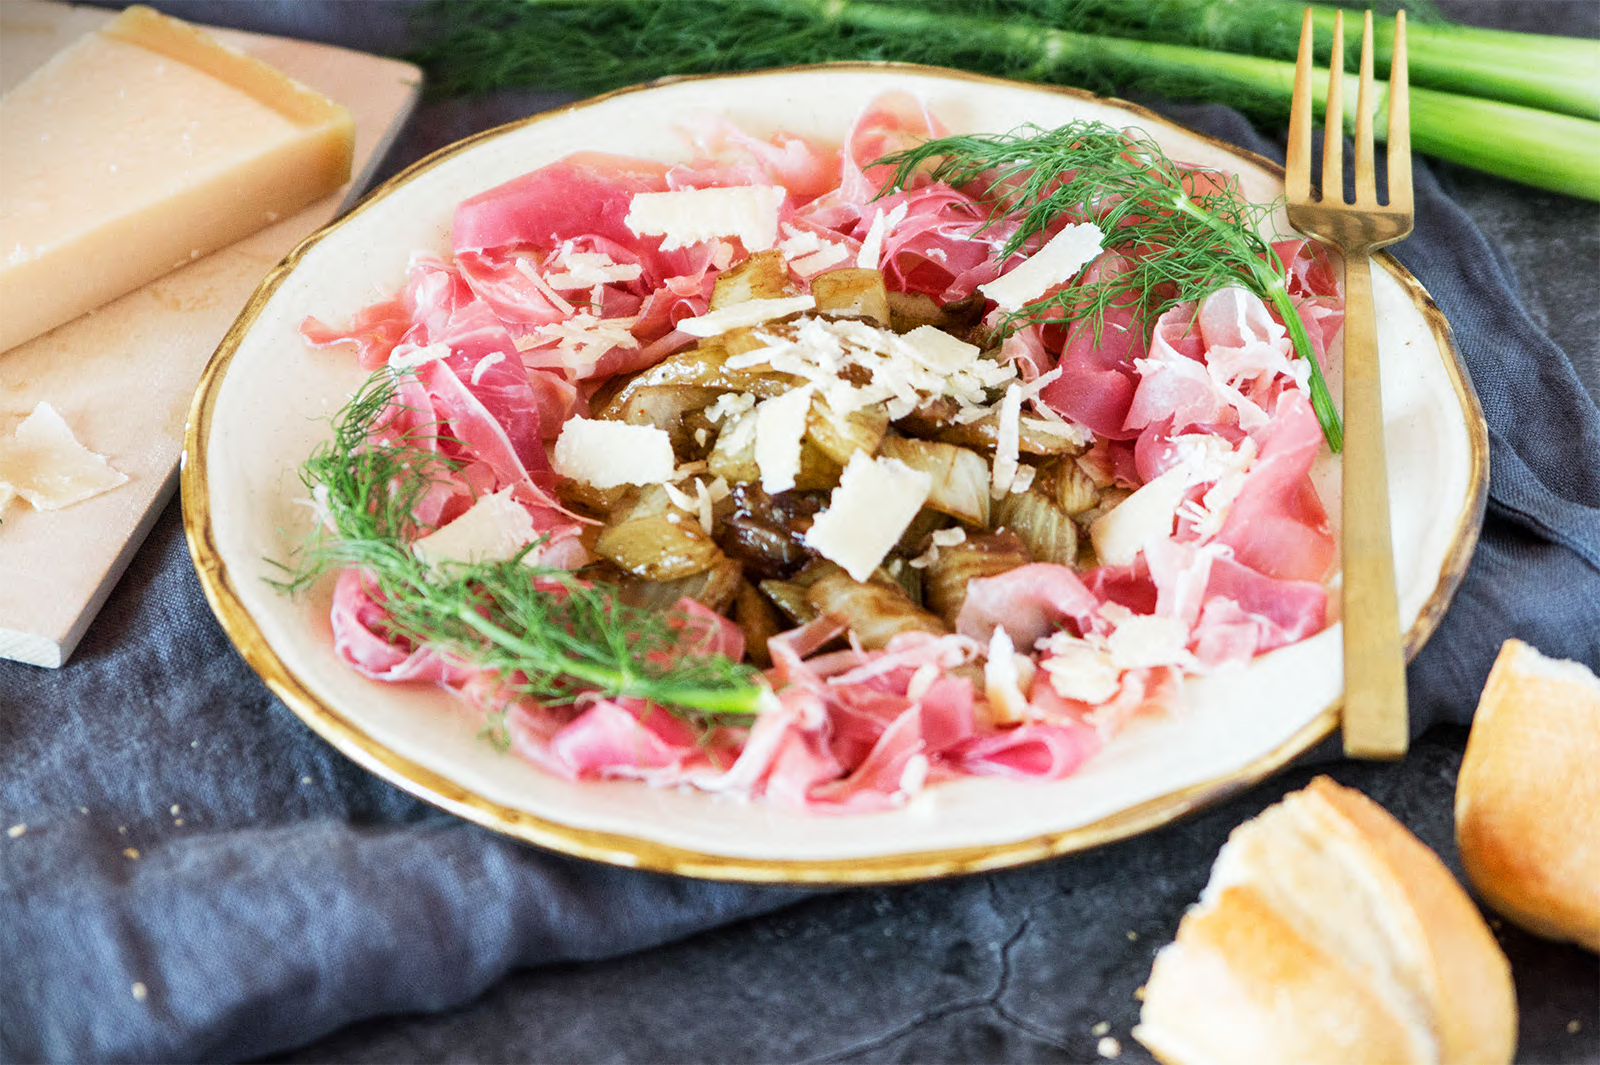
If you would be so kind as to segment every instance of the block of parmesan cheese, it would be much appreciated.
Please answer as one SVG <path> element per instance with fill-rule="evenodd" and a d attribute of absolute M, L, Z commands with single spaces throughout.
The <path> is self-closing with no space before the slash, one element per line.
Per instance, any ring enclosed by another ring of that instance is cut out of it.
<path fill-rule="evenodd" d="M 20 344 L 218 248 L 229 245 L 339 188 L 350 176 L 355 128 L 348 110 L 250 57 L 220 44 L 193 26 L 135 6 L 70 46 L 0 99 L 0 158 L 5 159 L 5 181 L 0 187 L 0 351 Z"/>

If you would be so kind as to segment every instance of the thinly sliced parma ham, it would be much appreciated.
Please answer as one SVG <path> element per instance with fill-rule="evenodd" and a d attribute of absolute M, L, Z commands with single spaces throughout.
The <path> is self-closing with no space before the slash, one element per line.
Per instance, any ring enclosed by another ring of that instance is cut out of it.
<path fill-rule="evenodd" d="M 874 813 L 910 803 L 928 784 L 966 775 L 1052 781 L 1075 772 L 1135 718 L 1181 712 L 1184 675 L 1231 668 L 1323 629 L 1336 546 L 1309 474 L 1323 438 L 1305 394 L 1308 366 L 1295 358 L 1286 324 L 1258 296 L 1236 285 L 1168 307 L 1159 291 L 1112 305 L 1100 319 L 1021 327 L 997 338 L 1005 312 L 979 290 L 1025 261 L 1028 249 L 1001 259 L 1017 222 L 990 216 L 981 182 L 958 189 L 917 174 L 903 190 L 886 190 L 891 171 L 873 161 L 943 132 L 921 101 L 893 92 L 867 106 L 838 145 L 780 132 L 759 139 L 712 115 L 688 123 L 694 159 L 676 164 L 582 151 L 475 195 L 456 208 L 449 255 L 416 253 L 398 294 L 356 312 L 344 326 L 307 317 L 300 330 L 310 345 L 352 353 L 362 368 L 392 367 L 395 398 L 373 428 L 374 443 L 421 447 L 440 468 L 411 512 L 419 534 L 446 528 L 489 495 L 516 504 L 516 544 L 535 531 L 537 565 L 575 570 L 592 562 L 590 524 L 558 503 L 548 452 L 567 420 L 600 408 L 629 375 L 699 342 L 679 323 L 706 315 L 720 274 L 745 258 L 742 239 L 698 218 L 677 237 L 641 236 L 627 222 L 636 194 L 767 185 L 738 195 L 774 206 L 789 291 L 803 292 L 832 269 L 879 266 L 889 291 L 942 305 L 972 298 L 962 365 L 997 343 L 1000 366 L 976 359 L 990 377 L 955 395 L 1012 394 L 1012 426 L 1047 421 L 1091 445 L 1063 466 L 1123 495 L 1164 477 L 1148 536 L 1084 538 L 1115 564 L 1076 569 L 1043 561 L 967 582 L 954 633 L 905 632 L 869 651 L 838 616 L 828 614 L 768 640 L 770 703 L 748 722 L 694 724 L 644 700 L 594 693 L 544 706 L 506 679 L 417 647 L 392 628 L 381 594 L 363 570 L 345 570 L 335 585 L 331 619 L 337 653 L 375 681 L 440 683 L 491 717 L 516 755 L 569 780 L 616 778 L 695 788 L 818 814 Z M 1321 245 L 1295 239 L 1273 245 L 1318 359 L 1324 358 L 1343 321 L 1338 270 Z M 646 660 L 652 669 L 679 669 L 707 656 L 744 658 L 746 631 L 721 614 L 685 597 L 666 613 L 676 644 Z M 667 497 L 696 519 L 712 506 L 706 466 L 683 456 Z M 1045 296 L 1117 280 L 1142 252 L 1106 252 Z M 898 397 L 892 359 L 871 380 Z M 1195 195 L 1219 176 L 1196 170 L 1186 175 Z M 1037 457 L 1010 451 L 1036 477 L 1048 472 Z M 967 534 L 950 528 L 930 541 L 948 547 Z M 995 491 L 1028 489 L 1009 473 Z M 700 432 L 732 424 L 710 413 Z"/>

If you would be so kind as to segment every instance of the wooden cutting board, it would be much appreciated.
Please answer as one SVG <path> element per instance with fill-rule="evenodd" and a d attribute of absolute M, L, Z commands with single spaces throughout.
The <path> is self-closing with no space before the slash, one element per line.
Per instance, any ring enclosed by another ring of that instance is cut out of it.
<path fill-rule="evenodd" d="M 108 493 L 56 512 L 35 511 L 19 499 L 0 518 L 0 657 L 54 668 L 64 663 L 174 490 L 188 404 L 199 376 L 215 347 L 264 275 L 300 240 L 345 210 L 359 195 L 412 110 L 419 94 L 422 73 L 411 64 L 324 45 L 215 28 L 215 37 L 259 58 L 350 108 L 356 122 L 353 180 L 337 193 L 288 218 L 19 347 L 0 353 L 0 434 L 10 434 L 41 399 L 55 407 L 85 446 L 103 455 L 130 480 Z M 36 0 L 3 0 L 0 4 L 0 91 L 6 91 L 67 44 L 112 18 L 115 12 Z"/>

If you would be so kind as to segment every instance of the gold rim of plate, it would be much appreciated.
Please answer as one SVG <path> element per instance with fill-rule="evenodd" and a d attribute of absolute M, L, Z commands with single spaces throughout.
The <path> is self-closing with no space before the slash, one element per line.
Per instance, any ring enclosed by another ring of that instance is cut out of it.
<path fill-rule="evenodd" d="M 685 81 L 747 78 L 820 70 L 875 72 L 892 70 L 1062 95 L 1114 106 L 1146 121 L 1198 137 L 1281 178 L 1284 168 L 1248 150 L 1181 126 L 1135 104 L 1066 87 L 1039 85 L 919 64 L 839 62 L 740 73 L 674 77 L 615 91 L 477 133 L 432 153 L 368 193 L 350 212 L 307 237 L 263 280 L 212 356 L 199 382 L 186 425 L 181 481 L 184 531 L 205 595 L 222 627 L 247 662 L 299 718 L 353 761 L 411 794 L 480 825 L 551 850 L 611 864 L 700 878 L 771 883 L 861 884 L 921 880 L 1025 864 L 1114 842 L 1169 823 L 1262 781 L 1331 734 L 1339 722 L 1341 701 L 1336 700 L 1275 750 L 1229 774 L 1170 792 L 1083 826 L 1002 844 L 829 860 L 752 859 L 704 853 L 625 835 L 577 828 L 487 800 L 450 779 L 386 748 L 309 690 L 278 657 L 239 598 L 212 536 L 206 452 L 217 394 L 239 344 L 273 294 L 309 250 L 352 217 L 372 208 L 393 190 L 482 141 L 621 96 Z M 1422 312 L 1436 340 L 1465 419 L 1471 455 L 1470 487 L 1436 586 L 1405 638 L 1406 659 L 1412 659 L 1436 628 L 1468 566 L 1483 521 L 1488 485 L 1488 429 L 1444 316 L 1419 282 L 1386 252 L 1373 259 L 1399 282 Z"/>

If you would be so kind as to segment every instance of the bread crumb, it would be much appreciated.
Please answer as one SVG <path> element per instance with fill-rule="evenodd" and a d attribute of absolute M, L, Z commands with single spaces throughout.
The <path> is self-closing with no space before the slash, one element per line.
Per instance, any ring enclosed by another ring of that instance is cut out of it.
<path fill-rule="evenodd" d="M 174 825 L 181 828 L 184 824 L 184 819 L 180 817 L 174 820 Z"/>
<path fill-rule="evenodd" d="M 1567 1034 L 1575 1034 L 1580 1031 L 1581 1027 L 1580 1021 L 1575 1019 L 1568 1022 L 1566 1028 Z"/>
<path fill-rule="evenodd" d="M 133 998 L 137 1001 L 144 1001 L 147 997 L 148 992 L 146 986 L 141 982 L 134 982 L 131 986 L 131 991 Z"/>
<path fill-rule="evenodd" d="M 127 831 L 126 825 L 119 825 L 118 828 L 118 833 L 122 835 L 126 835 Z"/>
<path fill-rule="evenodd" d="M 1140 986 L 1134 990 L 1133 997 L 1138 1001 L 1143 1002 L 1145 999 L 1145 986 Z"/>
<path fill-rule="evenodd" d="M 7 836 L 13 839 L 19 837 L 25 833 L 28 826 L 24 823 L 20 823 L 11 827 L 7 831 Z"/>
<path fill-rule="evenodd" d="M 171 815 L 176 816 L 182 811 L 178 804 L 173 804 L 169 811 Z"/>
<path fill-rule="evenodd" d="M 123 855 L 130 860 L 138 860 L 140 857 L 140 852 L 135 848 L 130 847 L 123 850 Z"/>
<path fill-rule="evenodd" d="M 198 740 L 193 740 L 195 741 L 191 741 L 191 748 L 198 748 Z"/>
<path fill-rule="evenodd" d="M 1125 937 L 1130 941 L 1137 941 L 1139 937 L 1137 932 L 1133 930 L 1128 930 Z"/>
<path fill-rule="evenodd" d="M 304 785 L 309 785 L 313 782 L 311 777 L 308 775 L 301 777 L 301 783 Z"/>
<path fill-rule="evenodd" d="M 86 815 L 90 812 L 86 806 L 79 806 L 78 808 L 81 815 Z"/>
<path fill-rule="evenodd" d="M 1092 1036 L 1101 1037 L 1107 1035 L 1110 1029 L 1109 1022 L 1102 1021 L 1095 1024 L 1091 1029 Z"/>
<path fill-rule="evenodd" d="M 1113 1037 L 1107 1036 L 1100 1039 L 1097 1045 L 1097 1053 L 1102 1057 L 1112 1059 L 1119 1057 L 1121 1052 L 1121 1044 Z"/>

